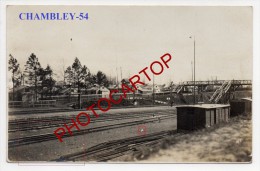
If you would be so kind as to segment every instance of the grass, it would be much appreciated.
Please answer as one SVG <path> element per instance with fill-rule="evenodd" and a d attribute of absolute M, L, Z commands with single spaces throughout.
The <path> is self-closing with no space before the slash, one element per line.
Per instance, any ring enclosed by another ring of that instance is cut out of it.
<path fill-rule="evenodd" d="M 145 146 L 138 149 L 137 148 L 137 152 L 132 155 L 127 157 L 125 161 L 155 162 L 251 162 L 252 158 L 251 154 L 252 150 L 252 139 L 251 118 L 247 116 L 239 116 L 230 119 L 229 123 L 220 124 L 210 128 L 204 129 L 187 134 L 177 137 L 170 137 L 162 141 L 157 147 L 151 148 Z"/>

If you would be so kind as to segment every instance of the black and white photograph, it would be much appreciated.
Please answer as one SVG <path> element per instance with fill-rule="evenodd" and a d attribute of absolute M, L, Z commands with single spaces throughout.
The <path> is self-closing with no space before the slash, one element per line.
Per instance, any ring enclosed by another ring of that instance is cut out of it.
<path fill-rule="evenodd" d="M 253 6 L 189 6 L 157 5 L 9 5 L 6 8 L 6 78 L 7 154 L 6 159 L 8 163 L 26 162 L 65 163 L 213 163 L 239 163 L 250 164 L 254 155 L 252 151 L 252 118 L 256 115 L 253 111 Z"/>

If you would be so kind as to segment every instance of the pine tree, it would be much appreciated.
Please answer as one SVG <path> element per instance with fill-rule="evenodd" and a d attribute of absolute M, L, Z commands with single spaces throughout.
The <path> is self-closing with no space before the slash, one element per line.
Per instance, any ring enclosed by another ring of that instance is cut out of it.
<path fill-rule="evenodd" d="M 83 78 L 84 83 L 83 83 L 85 88 L 88 88 L 90 85 L 91 78 L 91 74 L 88 68 L 84 65 L 81 70 L 82 80 Z"/>
<path fill-rule="evenodd" d="M 26 62 L 25 69 L 25 75 L 28 79 L 28 83 L 29 85 L 34 87 L 35 96 L 35 100 L 37 101 L 37 97 L 39 82 L 41 78 L 40 78 L 42 71 L 42 69 L 39 61 L 38 60 L 38 59 L 34 53 L 33 53 L 28 57 L 28 61 Z"/>
<path fill-rule="evenodd" d="M 19 84 L 18 82 L 19 78 L 17 78 L 17 76 L 20 77 L 18 76 L 19 72 L 19 65 L 17 59 L 16 59 L 10 54 L 9 56 L 10 58 L 8 62 L 9 63 L 8 70 L 12 72 L 12 76 L 13 90 L 13 95 L 12 99 L 13 98 L 12 100 L 14 100 L 14 88 L 16 83 Z"/>
<path fill-rule="evenodd" d="M 109 83 L 109 82 L 106 75 L 101 71 L 98 71 L 96 77 L 96 82 L 98 85 L 108 87 Z"/>
<path fill-rule="evenodd" d="M 74 78 L 74 87 L 78 86 L 77 87 L 78 89 L 78 93 L 80 93 L 80 84 L 82 75 L 81 72 L 82 68 L 81 63 L 77 57 L 76 57 L 73 64 L 72 63 L 72 67 Z"/>
<path fill-rule="evenodd" d="M 78 86 L 77 87 L 78 89 L 78 93 L 80 93 L 80 88 L 84 85 L 86 88 L 88 85 L 87 86 L 88 82 L 89 78 L 90 80 L 90 72 L 88 68 L 84 65 L 83 67 L 81 64 L 81 63 L 78 58 L 75 58 L 74 63 L 73 63 L 71 68 L 72 68 L 73 77 L 74 87 Z"/>
<path fill-rule="evenodd" d="M 71 85 L 73 82 L 73 77 L 74 79 L 73 74 L 73 72 L 71 67 L 70 66 L 66 69 L 65 74 L 65 84 L 67 85 Z"/>
<path fill-rule="evenodd" d="M 48 94 L 51 95 L 52 93 L 53 86 L 54 86 L 56 81 L 54 80 L 52 76 L 53 76 L 53 71 L 49 65 L 47 65 L 46 69 L 42 70 L 41 77 L 42 92 L 47 96 Z"/>

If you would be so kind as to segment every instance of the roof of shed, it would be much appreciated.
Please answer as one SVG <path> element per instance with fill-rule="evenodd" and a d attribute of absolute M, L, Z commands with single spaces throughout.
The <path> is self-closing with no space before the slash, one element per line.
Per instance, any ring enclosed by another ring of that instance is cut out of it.
<path fill-rule="evenodd" d="M 253 101 L 252 100 L 252 98 L 241 98 L 241 100 Z"/>
<path fill-rule="evenodd" d="M 206 109 L 219 108 L 228 107 L 231 105 L 227 104 L 198 104 L 194 105 L 188 105 L 178 106 L 175 108 L 202 108 Z"/>

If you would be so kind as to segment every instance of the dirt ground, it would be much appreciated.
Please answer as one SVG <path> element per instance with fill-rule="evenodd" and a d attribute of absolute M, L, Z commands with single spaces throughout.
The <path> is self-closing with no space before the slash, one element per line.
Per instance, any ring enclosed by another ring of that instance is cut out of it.
<path fill-rule="evenodd" d="M 227 123 L 211 128 L 193 132 L 176 138 L 170 138 L 164 141 L 158 151 L 147 154 L 138 158 L 133 158 L 133 160 L 141 162 L 151 162 L 155 163 L 160 162 L 199 162 L 251 162 L 252 156 L 251 157 L 252 147 L 252 130 L 251 119 L 244 116 L 239 116 L 231 119 L 229 123 Z"/>

